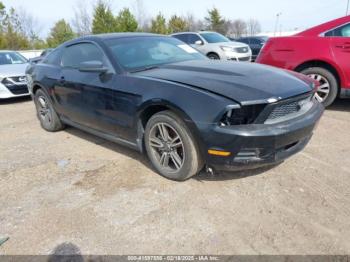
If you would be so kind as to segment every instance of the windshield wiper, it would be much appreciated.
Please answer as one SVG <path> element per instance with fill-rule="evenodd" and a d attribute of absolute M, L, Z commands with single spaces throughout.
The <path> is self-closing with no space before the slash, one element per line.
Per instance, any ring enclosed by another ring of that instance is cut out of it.
<path fill-rule="evenodd" d="M 159 66 L 149 66 L 145 67 L 137 69 L 130 71 L 130 73 L 134 73 L 139 72 L 146 71 L 159 68 Z"/>

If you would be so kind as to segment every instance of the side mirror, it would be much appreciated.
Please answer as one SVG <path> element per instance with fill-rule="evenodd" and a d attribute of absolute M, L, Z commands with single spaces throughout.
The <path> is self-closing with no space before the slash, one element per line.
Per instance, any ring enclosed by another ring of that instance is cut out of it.
<path fill-rule="evenodd" d="M 196 42 L 195 40 L 195 45 L 203 45 L 203 42 L 201 40 L 197 40 Z"/>
<path fill-rule="evenodd" d="M 80 63 L 79 67 L 79 71 L 82 72 L 89 72 L 102 73 L 106 73 L 108 70 L 108 68 L 104 67 L 103 63 L 100 61 L 88 61 Z"/>

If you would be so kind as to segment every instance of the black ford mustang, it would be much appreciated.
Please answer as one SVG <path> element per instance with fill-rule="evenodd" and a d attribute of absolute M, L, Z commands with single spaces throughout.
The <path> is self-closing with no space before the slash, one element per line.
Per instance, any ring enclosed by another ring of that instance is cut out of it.
<path fill-rule="evenodd" d="M 198 173 L 205 165 L 215 170 L 240 170 L 278 163 L 303 149 L 310 139 L 314 129 L 323 112 L 323 107 L 313 97 L 315 90 L 315 83 L 302 75 L 260 65 L 209 60 L 190 47 L 174 38 L 159 35 L 126 33 L 84 37 L 63 44 L 38 64 L 30 66 L 27 71 L 29 85 L 37 110 L 37 114 L 43 128 L 49 131 L 57 131 L 63 129 L 65 124 L 73 126 L 107 139 L 142 151 L 146 151 L 155 169 L 163 176 L 177 180 L 184 180 Z"/>

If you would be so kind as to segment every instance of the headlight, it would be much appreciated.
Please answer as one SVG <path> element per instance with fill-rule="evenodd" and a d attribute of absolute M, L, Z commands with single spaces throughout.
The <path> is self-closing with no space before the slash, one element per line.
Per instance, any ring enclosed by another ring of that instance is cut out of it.
<path fill-rule="evenodd" d="M 234 52 L 234 48 L 226 46 L 222 46 L 220 47 L 223 51 L 228 52 Z"/>
<path fill-rule="evenodd" d="M 264 104 L 260 104 L 258 105 L 254 105 L 244 106 L 239 108 L 229 109 L 228 110 L 221 119 L 220 122 L 220 126 L 244 125 L 253 124 L 259 116 L 261 112 L 262 112 L 266 105 Z"/>
<path fill-rule="evenodd" d="M 11 87 L 15 85 L 13 81 L 10 80 L 12 79 L 7 78 L 3 78 L 1 82 L 3 84 L 7 87 Z"/>

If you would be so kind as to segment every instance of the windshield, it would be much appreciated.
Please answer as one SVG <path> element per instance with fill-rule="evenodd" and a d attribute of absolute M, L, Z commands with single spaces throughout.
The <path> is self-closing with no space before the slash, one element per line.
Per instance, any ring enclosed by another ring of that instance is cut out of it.
<path fill-rule="evenodd" d="M 23 56 L 18 53 L 14 52 L 0 52 L 0 65 L 18 64 L 22 64 L 27 63 L 27 61 Z"/>
<path fill-rule="evenodd" d="M 209 33 L 200 33 L 201 36 L 209 43 L 217 43 L 228 42 L 232 42 L 229 39 L 222 35 L 218 33 L 211 32 Z"/>
<path fill-rule="evenodd" d="M 174 38 L 166 37 L 133 37 L 131 38 L 118 38 L 105 40 L 105 42 L 112 52 L 115 58 L 124 69 L 128 71 L 135 71 L 170 63 L 201 59 L 205 59 L 207 58 L 193 48 Z"/>

